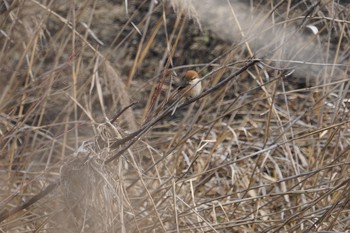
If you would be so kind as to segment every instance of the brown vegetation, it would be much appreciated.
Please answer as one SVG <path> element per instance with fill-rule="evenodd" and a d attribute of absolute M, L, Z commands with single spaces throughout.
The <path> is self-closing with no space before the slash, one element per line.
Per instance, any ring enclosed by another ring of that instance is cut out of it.
<path fill-rule="evenodd" d="M 0 232 L 312 232 L 320 230 L 350 231 L 350 215 L 349 206 L 350 191 L 349 90 L 349 6 L 333 0 L 311 1 L 255 1 L 193 0 L 189 1 L 96 0 L 76 1 L 0 0 Z M 175 84 L 187 69 L 196 70 L 202 78 L 203 93 L 195 98 L 174 97 Z"/>

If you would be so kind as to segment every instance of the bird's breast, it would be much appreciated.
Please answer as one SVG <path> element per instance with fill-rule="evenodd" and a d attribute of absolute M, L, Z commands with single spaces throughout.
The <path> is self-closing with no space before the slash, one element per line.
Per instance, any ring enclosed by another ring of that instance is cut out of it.
<path fill-rule="evenodd" d="M 201 92 L 202 86 L 201 88 L 201 83 L 199 79 L 195 79 L 190 82 L 190 86 L 191 90 L 185 95 L 188 97 L 193 97 L 198 96 Z"/>

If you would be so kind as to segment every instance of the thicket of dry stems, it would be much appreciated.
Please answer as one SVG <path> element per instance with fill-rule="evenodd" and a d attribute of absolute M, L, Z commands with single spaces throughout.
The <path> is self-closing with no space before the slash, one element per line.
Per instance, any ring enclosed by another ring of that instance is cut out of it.
<path fill-rule="evenodd" d="M 210 7 L 213 1 L 136 1 L 72 1 L 0 0 L 0 144 L 0 232 L 312 232 L 320 230 L 350 231 L 350 210 L 350 158 L 348 93 L 349 25 L 350 6 L 333 1 L 253 1 L 253 5 L 244 1 L 218 1 Z M 171 98 L 174 82 L 188 69 L 196 69 L 203 78 L 204 93 L 198 99 Z M 315 35 L 307 25 L 315 25 L 320 31 Z"/>

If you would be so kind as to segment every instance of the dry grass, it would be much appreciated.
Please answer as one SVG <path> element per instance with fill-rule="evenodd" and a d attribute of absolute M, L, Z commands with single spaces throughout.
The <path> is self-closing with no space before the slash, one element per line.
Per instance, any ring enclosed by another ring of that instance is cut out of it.
<path fill-rule="evenodd" d="M 349 41 L 349 8 L 335 1 L 223 1 L 203 0 L 181 1 L 72 1 L 0 0 L 0 7 L 0 150 L 0 232 L 314 232 L 320 230 L 350 231 L 350 198 L 349 85 L 348 79 Z M 195 99 L 173 98 L 174 83 L 188 68 L 200 72 L 205 90 Z"/>

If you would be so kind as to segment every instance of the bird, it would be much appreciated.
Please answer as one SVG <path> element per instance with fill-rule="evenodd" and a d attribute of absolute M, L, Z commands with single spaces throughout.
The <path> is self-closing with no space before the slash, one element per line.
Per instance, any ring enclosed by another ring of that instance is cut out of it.
<path fill-rule="evenodd" d="M 185 74 L 182 81 L 181 82 L 178 90 L 180 94 L 185 94 L 183 95 L 187 98 L 192 98 L 197 96 L 201 94 L 202 88 L 201 81 L 200 77 L 196 71 L 192 70 L 188 70 Z"/>
<path fill-rule="evenodd" d="M 201 79 L 197 72 L 193 70 L 188 70 L 182 78 L 174 95 L 169 99 L 174 99 L 172 98 L 181 96 L 180 97 L 184 96 L 186 99 L 195 97 L 199 95 L 201 95 L 200 94 L 202 90 Z M 179 103 L 180 102 L 177 102 L 171 114 L 172 115 L 174 114 L 176 110 Z"/>

